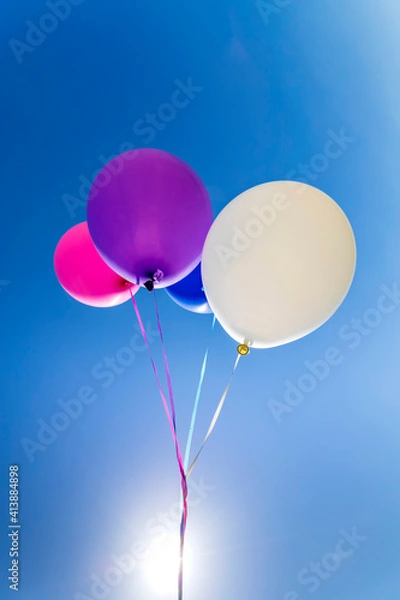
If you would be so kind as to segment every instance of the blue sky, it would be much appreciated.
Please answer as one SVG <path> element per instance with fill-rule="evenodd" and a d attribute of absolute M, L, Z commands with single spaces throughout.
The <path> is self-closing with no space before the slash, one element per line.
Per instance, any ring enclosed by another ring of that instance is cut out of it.
<path fill-rule="evenodd" d="M 1 524 L 3 535 L 8 525 L 8 465 L 20 465 L 20 599 L 27 600 L 79 600 L 97 597 L 92 588 L 136 542 L 147 546 L 168 529 L 177 530 L 170 514 L 179 499 L 179 481 L 168 427 L 130 303 L 110 310 L 90 309 L 70 299 L 59 286 L 52 268 L 54 248 L 65 230 L 85 219 L 85 185 L 102 166 L 100 157 L 119 153 L 125 143 L 139 148 L 147 143 L 180 156 L 196 170 L 210 190 L 216 215 L 238 193 L 261 182 L 298 176 L 299 170 L 308 169 L 307 180 L 332 196 L 348 214 L 357 238 L 358 264 L 354 283 L 344 304 L 327 324 L 306 338 L 270 351 L 254 351 L 240 362 L 222 418 L 194 473 L 188 537 L 196 570 L 186 586 L 186 599 L 303 600 L 313 595 L 321 600 L 379 600 L 400 594 L 399 557 L 400 491 L 396 468 L 400 458 L 399 425 L 399 285 L 399 89 L 398 8 L 395 1 L 383 0 L 373 7 L 360 0 L 316 0 L 269 3 L 276 8 L 263 17 L 256 3 L 236 0 L 155 3 L 94 0 L 76 1 L 63 21 L 42 20 L 49 9 L 44 1 L 23 0 L 1 5 L 0 33 L 2 141 L 0 302 L 2 309 L 1 414 Z M 159 301 L 175 390 L 181 439 L 185 440 L 203 353 L 208 343 L 212 316 L 187 313 L 160 292 Z M 194 444 L 199 445 L 235 358 L 235 343 L 217 326 L 212 337 L 209 362 Z M 342 358 L 310 392 L 297 392 L 297 404 L 278 414 L 273 410 L 290 388 L 333 346 Z M 48 445 L 28 456 L 22 439 L 38 440 L 38 430 L 78 394 L 91 400 Z M 174 597 L 156 596 L 142 572 L 141 561 L 114 586 L 103 587 L 103 599 Z M 192 87 L 187 104 L 168 122 L 158 121 L 145 135 L 142 121 L 159 112 L 181 85 Z M 143 290 L 137 297 L 157 360 L 161 359 L 150 296 Z M 9 541 L 3 536 L 0 546 L 2 599 L 12 597 L 5 573 L 10 566 Z M 338 137 L 340 154 L 318 173 L 313 168 L 331 136 Z M 57 27 L 27 49 L 9 40 L 27 43 L 31 24 Z M 122 367 L 123 347 L 134 346 L 134 362 Z M 338 559 L 330 555 L 345 547 Z"/>

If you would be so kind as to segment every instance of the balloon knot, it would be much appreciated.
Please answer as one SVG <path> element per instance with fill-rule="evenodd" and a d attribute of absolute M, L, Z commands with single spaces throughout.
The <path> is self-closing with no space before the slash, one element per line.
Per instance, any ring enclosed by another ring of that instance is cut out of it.
<path fill-rule="evenodd" d="M 161 270 L 157 269 L 147 282 L 144 283 L 144 285 L 149 292 L 152 292 L 154 289 L 155 283 L 157 283 L 161 281 L 164 275 L 164 274 Z"/>
<path fill-rule="evenodd" d="M 247 343 L 242 343 L 244 344 L 240 344 L 237 348 L 238 353 L 242 356 L 245 356 L 249 354 L 250 352 L 249 345 L 248 347 Z"/>
<path fill-rule="evenodd" d="M 150 292 L 152 292 L 154 289 L 154 282 L 151 280 L 150 280 L 146 282 L 145 281 L 144 285 L 146 289 Z"/>

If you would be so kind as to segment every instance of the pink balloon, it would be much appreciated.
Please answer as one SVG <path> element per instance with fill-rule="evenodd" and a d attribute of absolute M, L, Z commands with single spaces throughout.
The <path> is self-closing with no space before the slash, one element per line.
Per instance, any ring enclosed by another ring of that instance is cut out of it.
<path fill-rule="evenodd" d="M 74 226 L 62 236 L 56 248 L 54 258 L 54 266 L 57 277 L 61 285 L 70 296 L 84 304 L 95 307 L 110 307 L 118 305 L 130 299 L 131 293 L 135 294 L 140 286 L 130 283 L 114 272 L 103 260 L 96 249 L 89 234 L 87 223 L 85 222 Z"/>

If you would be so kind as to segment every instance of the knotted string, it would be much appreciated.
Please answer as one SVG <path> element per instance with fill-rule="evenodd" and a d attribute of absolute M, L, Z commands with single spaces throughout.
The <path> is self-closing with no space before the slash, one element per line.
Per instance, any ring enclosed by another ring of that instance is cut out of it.
<path fill-rule="evenodd" d="M 170 404 L 170 408 L 163 392 L 161 383 L 155 363 L 153 358 L 145 329 L 139 311 L 136 301 L 131 290 L 131 297 L 134 308 L 142 335 L 148 352 L 159 390 L 160 394 L 170 427 L 175 447 L 176 455 L 181 478 L 181 485 L 183 505 L 180 529 L 180 552 L 178 582 L 178 600 L 183 600 L 183 562 L 185 535 L 187 522 L 188 508 L 187 498 L 188 492 L 184 465 L 177 435 L 175 406 L 172 388 L 172 383 L 163 337 L 155 291 L 153 292 L 158 329 L 162 347 L 166 375 L 168 384 Z"/>

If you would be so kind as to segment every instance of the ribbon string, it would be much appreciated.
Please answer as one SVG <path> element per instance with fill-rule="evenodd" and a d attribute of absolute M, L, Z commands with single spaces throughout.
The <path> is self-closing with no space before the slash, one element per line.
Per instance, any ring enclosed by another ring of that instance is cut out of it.
<path fill-rule="evenodd" d="M 206 350 L 204 356 L 192 414 L 188 438 L 185 453 L 185 460 L 183 460 L 177 433 L 176 414 L 172 382 L 162 330 L 160 317 L 155 289 L 153 291 L 154 304 L 158 330 L 161 343 L 164 364 L 169 394 L 169 404 L 164 394 L 156 365 L 152 355 L 149 342 L 135 298 L 131 290 L 131 298 L 139 325 L 150 359 L 163 405 L 165 410 L 172 435 L 181 479 L 182 507 L 182 512 L 180 526 L 180 548 L 178 582 L 178 600 L 183 600 L 183 564 L 185 537 L 188 513 L 188 492 L 187 481 L 218 420 L 230 388 L 231 383 L 239 362 L 241 354 L 237 356 L 226 387 L 222 395 L 202 444 L 188 470 L 187 466 L 189 462 L 191 446 L 201 392 L 205 375 L 209 352 L 209 345 Z M 211 328 L 212 334 L 216 320 L 214 315 Z"/>
<path fill-rule="evenodd" d="M 164 342 L 157 300 L 156 293 L 155 290 L 153 294 L 157 326 L 161 342 L 164 364 L 166 374 L 169 393 L 171 413 L 172 418 L 175 430 L 176 430 L 176 416 L 174 399 L 172 387 L 172 381 L 170 373 Z"/>
<path fill-rule="evenodd" d="M 176 455 L 181 478 L 181 485 L 183 505 L 180 529 L 180 553 L 178 583 L 178 600 L 183 600 L 183 562 L 185 535 L 187 522 L 188 508 L 187 497 L 188 493 L 187 484 L 183 460 L 177 435 L 175 406 L 172 387 L 172 382 L 163 338 L 161 325 L 155 291 L 153 291 L 157 322 L 158 329 L 163 351 L 164 363 L 168 385 L 169 392 L 170 408 L 163 392 L 161 383 L 155 362 L 153 358 L 147 336 L 135 298 L 131 291 L 131 297 L 134 308 L 142 335 L 148 352 L 159 390 L 160 394 L 170 427 L 175 447 Z"/>
<path fill-rule="evenodd" d="M 191 419 L 188 437 L 186 446 L 184 463 L 185 473 L 188 467 L 190 456 L 192 441 L 198 408 L 201 393 L 205 375 L 209 353 L 210 343 L 205 352 L 203 359 L 200 375 L 199 381 L 198 385 L 193 409 Z M 215 314 L 213 317 L 211 327 L 210 335 L 212 335 L 215 326 L 216 320 Z"/>
<path fill-rule="evenodd" d="M 233 367 L 231 373 L 228 383 L 222 395 L 207 432 L 203 442 L 200 448 L 190 466 L 186 473 L 186 479 L 188 479 L 191 474 L 196 463 L 210 436 L 215 427 L 221 412 L 227 396 L 233 377 L 238 365 L 241 356 L 242 355 L 238 354 Z"/>
<path fill-rule="evenodd" d="M 184 546 L 188 512 L 187 495 L 188 497 L 187 483 L 184 464 L 180 449 L 179 442 L 177 441 L 176 450 L 181 477 L 182 491 L 182 498 L 183 504 L 180 528 L 180 555 L 178 581 L 178 600 L 183 600 L 183 568 Z M 156 294 L 155 290 L 153 293 L 157 325 L 160 337 L 162 349 L 165 370 L 166 374 L 170 400 L 171 414 L 172 420 L 174 427 L 176 440 L 178 440 L 176 428 L 176 415 L 171 376 L 165 347 L 160 318 Z"/>

